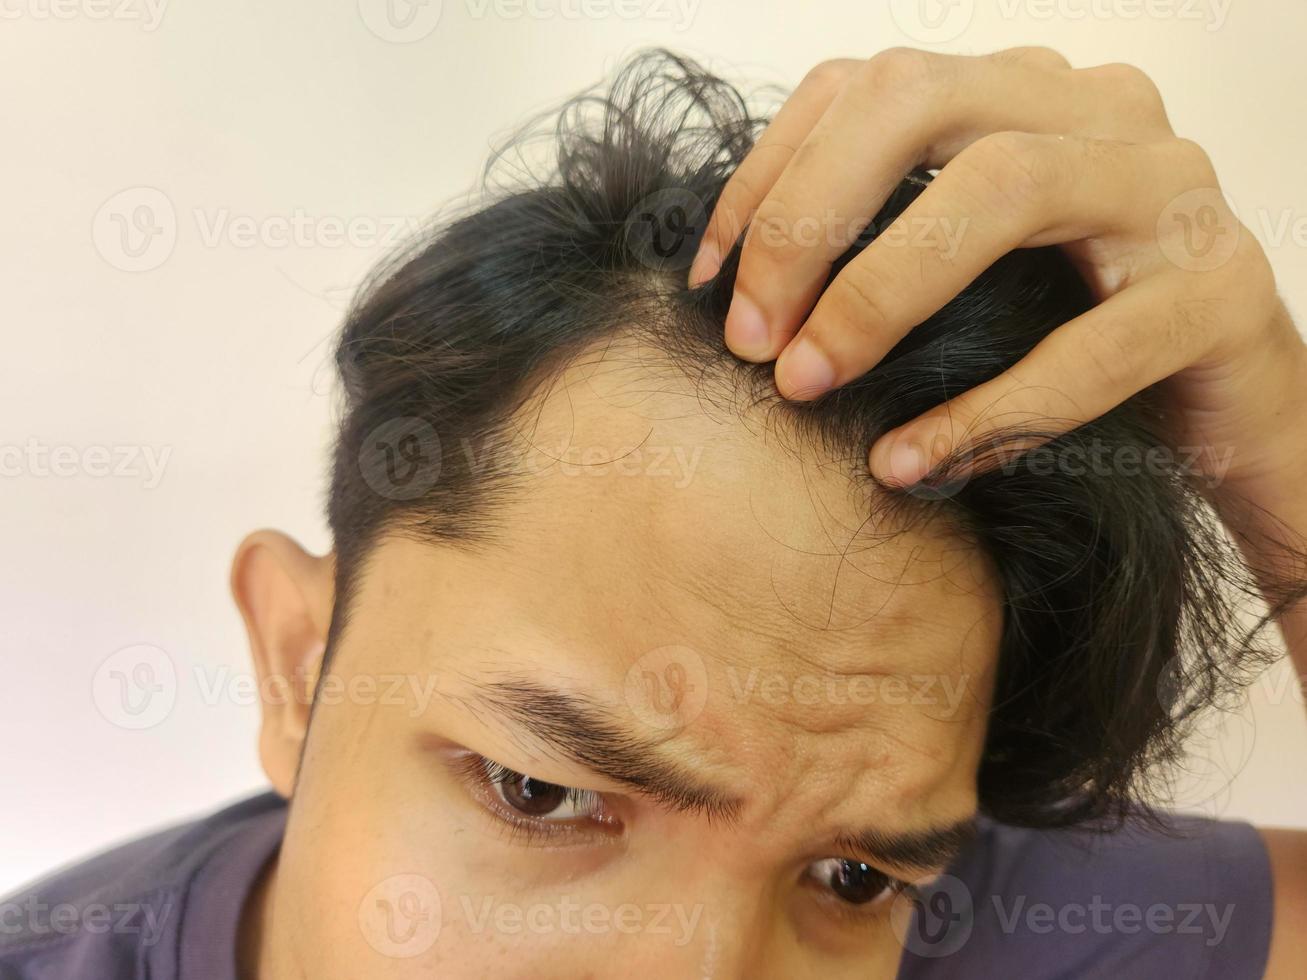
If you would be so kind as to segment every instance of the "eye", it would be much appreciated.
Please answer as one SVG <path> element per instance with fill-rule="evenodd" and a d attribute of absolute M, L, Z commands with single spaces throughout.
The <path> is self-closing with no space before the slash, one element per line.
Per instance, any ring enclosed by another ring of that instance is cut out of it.
<path fill-rule="evenodd" d="M 867 905 L 881 899 L 898 893 L 906 887 L 905 883 L 893 878 L 863 862 L 854 859 L 828 858 L 813 863 L 807 867 L 807 875 L 819 885 L 827 889 L 842 902 L 851 905 Z"/>
<path fill-rule="evenodd" d="M 475 753 L 466 753 L 459 762 L 458 768 L 473 797 L 496 822 L 500 828 L 507 828 L 512 837 L 527 843 L 547 843 L 553 845 L 598 843 L 601 837 L 611 839 L 622 831 L 623 827 L 604 795 L 593 791 L 552 783 L 512 769 Z"/>
<path fill-rule="evenodd" d="M 603 802 L 598 793 L 546 782 L 507 768 L 490 760 L 482 760 L 486 780 L 495 796 L 505 805 L 525 817 L 553 821 L 565 821 L 594 817 L 602 811 Z"/>

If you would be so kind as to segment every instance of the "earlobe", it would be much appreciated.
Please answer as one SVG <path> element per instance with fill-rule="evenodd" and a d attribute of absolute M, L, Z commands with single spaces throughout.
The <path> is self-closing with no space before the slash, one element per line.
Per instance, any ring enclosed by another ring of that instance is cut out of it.
<path fill-rule="evenodd" d="M 324 653 L 331 616 L 334 588 L 334 556 L 313 556 L 287 535 L 269 529 L 250 533 L 238 547 L 231 569 L 231 590 L 246 626 L 261 702 L 260 756 L 265 772 L 277 791 L 289 798 L 308 724 L 313 692 Z"/>

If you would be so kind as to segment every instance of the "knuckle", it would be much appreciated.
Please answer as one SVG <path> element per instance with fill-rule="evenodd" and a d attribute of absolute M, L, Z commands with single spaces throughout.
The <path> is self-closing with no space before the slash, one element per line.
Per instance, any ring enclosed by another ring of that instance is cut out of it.
<path fill-rule="evenodd" d="M 860 75 L 865 84 L 879 93 L 913 93 L 930 91 L 938 87 L 942 80 L 944 63 L 942 56 L 908 47 L 892 47 L 879 52 L 864 63 Z"/>
<path fill-rule="evenodd" d="M 1121 62 L 1114 62 L 1087 69 L 1090 73 L 1111 90 L 1116 101 L 1124 101 L 1146 115 L 1165 118 L 1164 102 L 1159 87 L 1144 70 L 1132 64 Z"/>
<path fill-rule="evenodd" d="M 1043 139 L 1032 134 L 1012 131 L 1001 131 L 983 136 L 956 157 L 954 163 L 962 163 L 965 171 L 982 182 L 982 191 L 998 195 L 1002 203 L 1026 207 L 1042 203 L 1054 192 L 1058 176 L 1058 167 L 1052 154 L 1048 153 Z"/>
<path fill-rule="evenodd" d="M 833 314 L 833 321 L 841 332 L 858 336 L 871 336 L 880 334 L 883 326 L 890 323 L 896 305 L 896 287 L 868 263 L 856 262 L 846 267 L 831 286 L 823 300 L 823 306 Z"/>
<path fill-rule="evenodd" d="M 1176 163 L 1182 172 L 1203 183 L 1215 184 L 1217 175 L 1214 164 L 1205 148 L 1194 140 L 1182 137 L 1177 137 L 1167 142 L 1167 148 L 1175 155 Z"/>
<path fill-rule="evenodd" d="M 736 219 L 729 206 L 723 201 L 713 210 L 704 227 L 703 242 L 717 249 L 723 254 L 733 247 L 736 236 L 734 232 L 736 225 Z"/>
<path fill-rule="evenodd" d="M 861 63 L 858 59 L 830 59 L 817 64 L 808 71 L 802 81 L 802 85 L 829 92 L 837 91 L 853 77 Z"/>
<path fill-rule="evenodd" d="M 1277 285 L 1273 267 L 1264 249 L 1253 234 L 1242 226 L 1230 265 L 1246 295 L 1254 298 L 1254 302 L 1274 303 L 1277 296 Z"/>
<path fill-rule="evenodd" d="M 1106 390 L 1118 391 L 1135 390 L 1140 372 L 1140 353 L 1144 346 L 1142 333 L 1106 329 L 1091 316 L 1085 324 L 1092 340 L 1083 346 L 1082 366 L 1092 372 L 1097 383 Z"/>
<path fill-rule="evenodd" d="M 819 229 L 809 227 L 817 219 L 795 218 L 796 211 L 774 192 L 758 206 L 751 219 L 746 233 L 745 250 L 748 261 L 785 266 L 794 262 L 815 244 L 819 236 Z"/>
<path fill-rule="evenodd" d="M 713 206 L 705 237 L 711 238 L 724 248 L 732 247 L 748 220 L 761 191 L 747 166 L 741 166 L 731 177 Z"/>
<path fill-rule="evenodd" d="M 1219 337 L 1223 320 L 1223 304 L 1204 297 L 1183 297 L 1175 300 L 1170 317 L 1164 321 L 1164 341 L 1169 348 L 1179 350 L 1204 349 Z"/>
<path fill-rule="evenodd" d="M 1067 69 L 1071 67 L 1069 60 L 1060 52 L 1050 47 L 1044 46 L 1019 46 L 997 52 L 991 57 L 1002 62 L 1022 63 L 1042 67 L 1054 69 Z"/>

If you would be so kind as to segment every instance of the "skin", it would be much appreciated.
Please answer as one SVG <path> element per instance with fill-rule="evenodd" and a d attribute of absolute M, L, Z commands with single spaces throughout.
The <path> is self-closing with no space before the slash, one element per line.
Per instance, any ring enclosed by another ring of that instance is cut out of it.
<path fill-rule="evenodd" d="M 811 875 L 816 861 L 859 856 L 841 834 L 912 835 L 970 820 L 977 808 L 976 777 L 1001 623 L 1000 600 L 986 559 L 946 527 L 867 528 L 868 481 L 755 418 L 710 416 L 697 405 L 693 383 L 669 370 L 650 379 L 651 353 L 611 345 L 572 368 L 526 412 L 512 451 L 530 460 L 495 543 L 477 550 L 389 536 L 376 548 L 331 667 L 346 695 L 319 702 L 307 727 L 308 678 L 316 669 L 331 608 L 331 557 L 310 557 L 284 535 L 261 531 L 243 543 L 232 574 L 261 679 L 300 678 L 301 698 L 265 706 L 261 754 L 273 786 L 293 799 L 285 842 L 246 917 L 244 961 L 247 976 L 321 978 L 463 976 L 534 977 L 637 976 L 893 977 L 901 951 L 892 925 L 911 906 L 889 893 L 859 905 L 844 903 Z M 488 685 L 524 682 L 573 694 L 638 744 L 638 759 L 664 759 L 686 779 L 712 787 L 716 803 L 700 811 L 679 809 L 653 786 L 631 786 L 570 759 L 546 721 L 569 709 L 507 711 Z M 515 830 L 491 795 L 466 777 L 469 750 L 539 779 L 600 793 L 610 823 L 578 818 L 535 832 Z M 691 479 L 592 462 L 625 459 L 633 447 L 679 447 L 699 454 Z M 439 914 L 439 935 L 401 944 L 413 917 L 385 923 L 386 908 L 408 894 Z M 942 856 L 927 862 L 876 865 L 885 873 L 915 881 L 945 870 Z M 671 693 L 680 667 L 692 686 L 673 711 Z M 504 917 L 537 906 L 534 928 Z M 547 465 L 559 454 L 591 466 Z"/>
<path fill-rule="evenodd" d="M 593 976 L 752 976 L 893 977 L 899 956 L 893 898 L 858 905 L 858 918 L 811 873 L 826 858 L 850 858 L 849 834 L 861 827 L 892 837 L 952 825 L 975 812 L 975 776 L 997 646 L 999 599 L 984 559 L 947 528 L 867 528 L 867 488 L 814 450 L 768 436 L 766 424 L 710 416 L 670 377 L 631 389 L 630 358 L 604 356 L 565 376 L 522 421 L 523 457 L 540 459 L 564 446 L 618 460 L 640 444 L 702 450 L 688 483 L 606 467 L 532 466 L 494 544 L 472 550 L 387 536 L 372 555 L 332 666 L 345 694 L 308 708 L 332 613 L 332 556 L 310 556 L 282 534 L 258 531 L 241 545 L 232 573 L 261 680 L 287 679 L 297 697 L 265 700 L 260 754 L 274 788 L 294 798 L 284 847 L 246 907 L 241 964 L 246 977 Z M 1159 381 L 1173 400 L 1176 442 L 1229 461 L 1212 500 L 1270 585 L 1277 570 L 1255 533 L 1307 531 L 1307 508 L 1296 491 L 1307 477 L 1307 358 L 1256 240 L 1225 209 L 1206 155 L 1172 133 L 1154 86 L 1136 69 L 1115 64 L 1077 71 L 1043 48 L 968 59 L 896 49 L 867 60 L 823 63 L 807 77 L 726 189 L 690 279 L 706 277 L 746 223 L 750 227 L 725 338 L 739 357 L 776 363 L 777 386 L 786 397 L 813 397 L 868 370 L 902 336 L 1001 254 L 1019 245 L 1064 244 L 1102 301 L 1092 312 L 1061 328 L 1011 371 L 888 435 L 869 452 L 870 471 L 890 483 L 913 483 L 962 439 L 1025 414 L 1075 425 Z M 621 783 L 566 758 L 542 711 L 501 718 L 503 685 L 526 677 L 573 694 L 685 777 L 716 787 L 712 811 L 678 811 L 655 791 Z M 459 759 L 469 749 L 529 775 L 602 795 L 605 815 L 558 837 L 515 832 Z M 1307 957 L 1307 849 L 1303 833 L 1265 830 L 1276 882 L 1270 978 L 1298 976 Z M 817 300 L 826 268 L 912 164 L 943 169 L 900 222 L 904 236 L 883 236 Z M 875 705 L 795 695 L 802 676 L 871 679 Z M 925 674 L 966 690 L 958 702 L 893 703 L 886 682 Z M 1307 669 L 1307 612 L 1293 608 L 1280 621 L 1300 672 Z M 597 917 L 583 939 L 560 925 L 564 898 Z M 1235 245 L 1217 261 L 1190 248 L 1197 227 Z M 504 903 L 543 908 L 534 930 L 495 916 Z M 672 712 L 648 695 L 667 693 L 680 668 L 693 684 Z M 738 693 L 755 666 L 781 696 Z M 930 877 L 934 866 L 876 866 L 905 880 Z M 624 902 L 639 908 L 625 930 L 611 924 Z M 652 927 L 652 904 L 671 906 L 670 926 Z M 931 232 L 971 227 L 947 249 Z M 816 242 L 792 233 L 817 221 Z"/>
<path fill-rule="evenodd" d="M 1198 144 L 1174 135 L 1156 85 L 1136 67 L 1117 63 L 1074 70 L 1060 53 L 1044 48 L 1017 48 L 974 58 L 895 48 L 871 57 L 823 62 L 809 73 L 727 184 L 689 274 L 692 284 L 712 275 L 743 229 L 748 228 L 726 330 L 726 343 L 742 359 L 775 362 L 776 385 L 785 397 L 811 399 L 870 370 L 901 337 L 943 305 L 1000 255 L 1016 247 L 1060 244 L 1100 299 L 1093 309 L 1055 331 L 1012 369 L 883 436 L 869 452 L 870 471 L 889 484 L 916 484 L 946 455 L 1006 425 L 1033 420 L 1052 432 L 1094 418 L 1154 383 L 1169 399 L 1175 445 L 1205 452 L 1207 476 L 1220 476 L 1211 500 L 1269 590 L 1285 570 L 1266 540 L 1307 541 L 1307 507 L 1301 494 L 1307 465 L 1307 348 L 1278 295 L 1270 265 L 1257 240 L 1228 208 L 1211 161 Z M 1300 976 L 1307 954 L 1307 839 L 1301 832 L 1266 830 L 1275 876 L 1275 928 L 1269 976 Z M 817 297 L 830 265 L 879 207 L 902 174 L 918 164 L 940 172 L 916 202 Z M 1298 674 L 1307 675 L 1307 611 L 1298 603 L 1279 620 Z"/>

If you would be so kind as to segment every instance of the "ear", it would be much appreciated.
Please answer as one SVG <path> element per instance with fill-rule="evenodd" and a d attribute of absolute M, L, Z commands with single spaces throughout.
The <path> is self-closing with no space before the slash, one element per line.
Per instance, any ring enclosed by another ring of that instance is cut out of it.
<path fill-rule="evenodd" d="M 261 529 L 244 538 L 237 551 L 231 569 L 231 590 L 246 627 L 261 698 L 262 715 L 259 748 L 262 765 L 276 792 L 290 798 L 308 723 L 314 689 L 323 658 L 332 611 L 334 588 L 334 556 L 315 556 L 305 551 L 296 541 L 279 532 Z"/>

